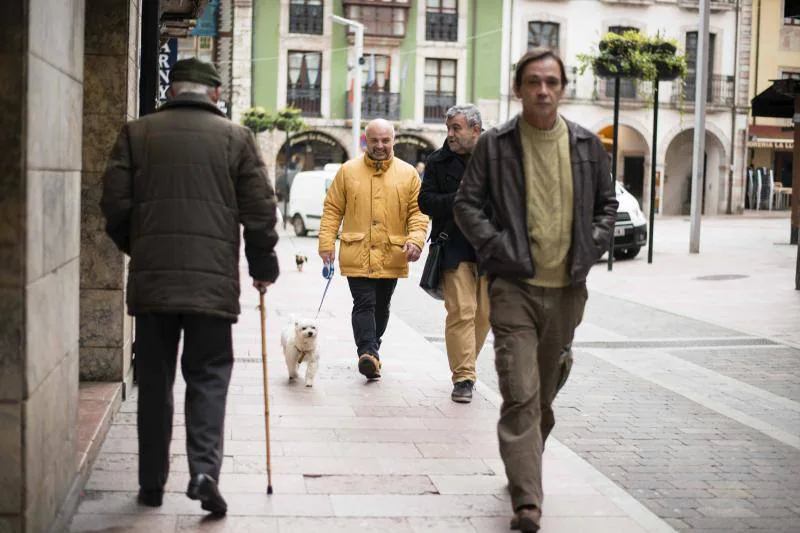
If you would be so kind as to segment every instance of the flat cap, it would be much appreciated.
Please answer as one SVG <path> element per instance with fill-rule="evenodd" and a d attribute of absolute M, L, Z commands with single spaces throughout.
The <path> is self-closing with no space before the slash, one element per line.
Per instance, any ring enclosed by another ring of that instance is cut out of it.
<path fill-rule="evenodd" d="M 212 87 L 217 87 L 221 85 L 222 81 L 216 69 L 212 64 L 201 61 L 195 57 L 187 58 L 176 62 L 170 71 L 169 76 L 170 84 L 177 82 L 192 82 L 201 84 Z"/>

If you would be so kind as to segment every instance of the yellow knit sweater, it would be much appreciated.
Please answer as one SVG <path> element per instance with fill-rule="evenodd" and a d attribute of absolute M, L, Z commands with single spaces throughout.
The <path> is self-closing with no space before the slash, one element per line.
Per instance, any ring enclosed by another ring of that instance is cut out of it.
<path fill-rule="evenodd" d="M 573 189 L 568 130 L 565 122 L 560 116 L 552 130 L 542 130 L 534 128 L 521 117 L 519 121 L 523 156 L 523 163 L 527 186 L 527 212 L 529 235 L 535 270 L 535 277 L 525 281 L 531 284 L 542 287 L 563 287 L 571 284 L 568 266 L 568 256 L 571 245 L 571 234 L 573 218 Z"/>

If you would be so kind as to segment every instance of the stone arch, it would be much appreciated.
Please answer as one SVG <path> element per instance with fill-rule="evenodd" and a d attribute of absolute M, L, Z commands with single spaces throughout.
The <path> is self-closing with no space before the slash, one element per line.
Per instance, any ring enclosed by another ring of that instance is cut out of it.
<path fill-rule="evenodd" d="M 693 131 L 693 121 L 691 126 L 685 126 L 678 124 L 669 129 L 658 141 L 657 156 L 657 161 L 665 162 L 667 149 L 677 136 L 687 131 Z M 714 123 L 710 121 L 706 121 L 706 134 L 712 133 L 721 144 L 726 153 L 729 153 L 730 147 L 730 140 L 723 130 Z"/>
<path fill-rule="evenodd" d="M 424 163 L 430 153 L 434 151 L 437 147 L 432 141 L 417 133 L 404 132 L 400 131 L 395 134 L 394 152 L 395 156 L 407 162 L 413 166 L 420 162 Z"/>
<path fill-rule="evenodd" d="M 663 215 L 689 214 L 691 191 L 692 156 L 694 128 L 685 128 L 671 136 L 669 142 L 665 142 L 664 169 Z M 725 142 L 712 127 L 706 129 L 704 186 L 703 191 L 703 213 L 709 215 L 718 214 L 725 204 L 724 193 L 729 164 Z"/>
<path fill-rule="evenodd" d="M 291 186 L 292 179 L 297 172 L 310 170 L 321 169 L 328 163 L 344 163 L 349 157 L 346 149 L 337 137 L 318 129 L 312 129 L 292 135 L 287 142 L 285 139 L 275 153 L 276 191 L 279 198 L 283 198 Z M 286 160 L 290 161 L 287 168 Z"/>

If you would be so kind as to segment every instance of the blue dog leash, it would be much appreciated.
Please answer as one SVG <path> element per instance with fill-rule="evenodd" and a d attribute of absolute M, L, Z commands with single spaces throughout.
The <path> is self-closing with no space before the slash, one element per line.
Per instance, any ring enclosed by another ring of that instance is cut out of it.
<path fill-rule="evenodd" d="M 333 263 L 326 262 L 323 268 L 322 273 L 323 277 L 328 280 L 316 315 L 315 320 L 317 319 L 319 314 L 330 285 L 333 278 L 335 269 Z"/>

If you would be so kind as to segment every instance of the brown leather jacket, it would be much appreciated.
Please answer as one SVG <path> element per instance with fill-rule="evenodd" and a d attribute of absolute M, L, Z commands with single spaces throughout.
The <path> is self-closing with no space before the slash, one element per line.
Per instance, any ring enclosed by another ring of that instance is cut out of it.
<path fill-rule="evenodd" d="M 471 157 L 455 200 L 454 213 L 456 222 L 476 250 L 479 263 L 492 276 L 515 278 L 534 278 L 534 267 L 527 224 L 526 181 L 523 169 L 522 151 L 518 127 L 519 115 L 506 123 L 490 130 L 481 135 Z M 566 119 L 569 132 L 570 152 L 573 180 L 573 210 L 572 244 L 569 256 L 571 281 L 574 286 L 584 283 L 590 268 L 608 248 L 615 221 L 618 204 L 610 175 L 608 155 L 597 135 Z M 491 216 L 487 216 L 484 206 L 489 203 Z"/>

